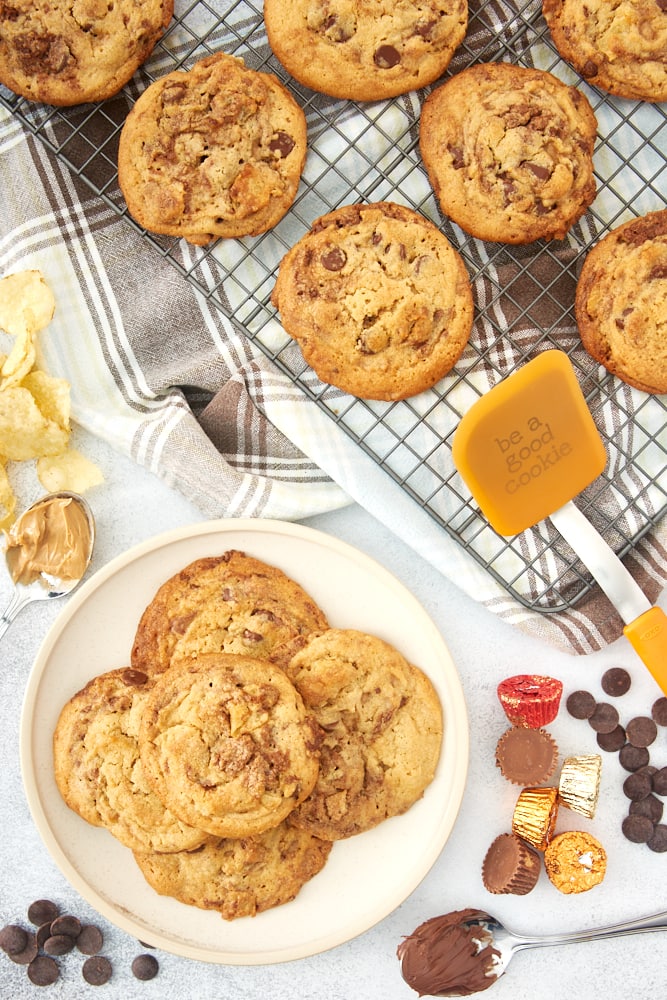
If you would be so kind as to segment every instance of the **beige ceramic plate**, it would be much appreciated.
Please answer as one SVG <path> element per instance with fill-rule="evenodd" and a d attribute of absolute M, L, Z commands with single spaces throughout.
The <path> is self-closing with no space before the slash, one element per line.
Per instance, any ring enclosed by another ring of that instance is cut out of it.
<path fill-rule="evenodd" d="M 79 589 L 62 612 L 41 647 L 29 680 L 22 714 L 21 753 L 24 782 L 33 818 L 50 853 L 70 883 L 97 911 L 136 938 L 179 955 L 210 962 L 251 965 L 280 962 L 313 955 L 354 938 L 387 916 L 414 890 L 436 860 L 451 832 L 463 794 L 468 762 L 468 729 L 466 709 L 458 675 L 439 632 L 417 601 L 393 576 L 361 552 L 323 533 L 289 523 L 248 520 L 227 520 L 200 524 L 161 535 L 113 560 Z M 387 821 L 377 829 L 335 844 L 324 870 L 306 885 L 293 902 L 254 917 L 226 923 L 217 913 L 198 910 L 157 894 L 143 881 L 130 853 L 104 830 L 89 826 L 63 804 L 54 781 L 51 738 L 62 705 L 94 675 L 127 664 L 138 618 L 160 583 L 198 557 L 219 554 L 230 548 L 240 549 L 277 566 L 300 583 L 321 606 L 333 627 L 355 628 L 382 636 L 430 676 L 439 693 L 445 716 L 445 741 L 436 776 L 423 798 L 404 815 Z"/>

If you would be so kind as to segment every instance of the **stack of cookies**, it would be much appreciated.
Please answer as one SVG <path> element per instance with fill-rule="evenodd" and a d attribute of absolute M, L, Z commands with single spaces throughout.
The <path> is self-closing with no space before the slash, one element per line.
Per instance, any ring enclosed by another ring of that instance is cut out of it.
<path fill-rule="evenodd" d="M 132 851 L 140 872 L 157 892 L 201 908 L 218 911 L 227 920 L 255 914 L 293 899 L 304 884 L 323 868 L 335 841 L 359 834 L 410 808 L 433 779 L 442 744 L 443 720 L 439 698 L 427 676 L 382 639 L 359 631 L 333 628 L 311 597 L 279 569 L 235 550 L 193 562 L 163 584 L 140 616 L 129 664 L 95 676 L 62 708 L 54 735 L 55 778 L 65 803 L 90 824 L 104 828 Z"/>

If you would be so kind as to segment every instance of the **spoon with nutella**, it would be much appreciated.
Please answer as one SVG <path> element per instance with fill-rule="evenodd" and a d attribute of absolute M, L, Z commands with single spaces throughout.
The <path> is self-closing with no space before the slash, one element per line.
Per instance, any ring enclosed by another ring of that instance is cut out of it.
<path fill-rule="evenodd" d="M 488 989 L 504 972 L 515 953 L 523 949 L 599 940 L 643 932 L 667 930 L 667 911 L 617 924 L 582 931 L 527 938 L 511 931 L 493 917 L 481 910 L 466 909 L 431 918 L 421 925 L 398 946 L 397 955 L 402 964 L 403 979 L 421 996 L 448 997 L 466 996 Z"/>
<path fill-rule="evenodd" d="M 87 502 L 80 495 L 67 491 L 62 491 L 45 495 L 25 511 L 14 523 L 6 535 L 6 562 L 15 587 L 14 594 L 7 609 L 0 618 L 0 638 L 21 609 L 33 601 L 55 599 L 71 593 L 84 576 L 91 559 L 95 537 L 94 518 Z"/>

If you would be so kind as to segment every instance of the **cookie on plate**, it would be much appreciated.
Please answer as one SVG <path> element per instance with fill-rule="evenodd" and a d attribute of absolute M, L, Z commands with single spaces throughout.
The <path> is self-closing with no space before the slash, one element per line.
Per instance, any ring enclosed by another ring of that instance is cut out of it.
<path fill-rule="evenodd" d="M 134 858 L 146 880 L 159 894 L 173 897 L 186 904 L 203 909 L 218 911 L 226 921 L 251 916 L 293 900 L 305 883 L 323 869 L 333 844 L 284 823 L 255 837 L 215 840 L 194 851 L 168 855 L 137 853 Z"/>
<path fill-rule="evenodd" d="M 406 398 L 431 387 L 453 367 L 467 343 L 473 323 L 473 303 L 470 283 L 463 259 L 435 225 L 414 211 L 399 204 L 381 202 L 346 206 L 320 217 L 282 259 L 271 299 L 288 334 L 298 342 L 305 359 L 320 379 L 358 397 L 390 401 Z"/>
<path fill-rule="evenodd" d="M 139 732 L 139 747 L 144 770 L 158 797 L 184 822 L 219 837 L 250 837 L 278 825 L 311 792 L 318 775 L 320 731 L 284 671 L 268 662 L 231 654 L 203 654 L 193 661 L 184 661 L 156 677 L 144 709 Z"/>
<path fill-rule="evenodd" d="M 460 72 L 430 94 L 423 106 L 420 123 L 420 148 L 427 173 L 443 213 L 468 233 L 483 240 L 517 244 L 529 243 L 539 239 L 562 239 L 591 203 L 596 193 L 592 156 L 596 133 L 596 118 L 586 97 L 548 72 L 504 63 L 477 64 Z"/>
<path fill-rule="evenodd" d="M 468 0 L 453 0 L 447 4 L 424 0 L 418 4 L 404 0 L 377 0 L 370 4 L 354 4 L 340 0 L 314 4 L 308 0 L 264 0 L 264 18 L 269 42 L 276 56 L 295 79 L 316 91 L 335 97 L 363 101 L 383 99 L 426 86 L 444 73 L 456 49 L 465 37 L 468 18 Z"/>
<path fill-rule="evenodd" d="M 118 92 L 148 57 L 173 16 L 173 0 L 146 0 L 139 5 L 133 0 L 118 0 L 114 3 L 103 4 L 90 0 L 37 0 L 8 0 L 2 7 L 0 19 L 0 83 L 29 100 L 60 106 L 68 106 L 105 100 Z"/>
<path fill-rule="evenodd" d="M 142 614 L 136 631 L 131 654 L 132 667 L 152 675 L 167 670 L 173 657 L 194 658 L 201 653 L 220 652 L 241 654 L 282 664 L 287 664 L 304 637 L 328 627 L 326 616 L 304 589 L 280 569 L 237 550 L 230 550 L 219 556 L 206 557 L 193 561 L 162 584 Z"/>
<path fill-rule="evenodd" d="M 575 297 L 575 315 L 583 345 L 592 357 L 623 381 L 647 393 L 658 394 L 667 393 L 667 354 L 665 348 L 665 336 L 667 328 L 667 210 L 661 210 L 630 220 L 610 232 L 588 252 L 578 279 Z"/>
<path fill-rule="evenodd" d="M 542 10 L 554 43 L 561 56 L 575 68 L 588 83 L 617 96 L 650 102 L 667 101 L 667 28 L 664 3 L 659 0 L 626 0 L 622 3 L 611 3 L 607 0 L 587 0 L 585 6 L 578 0 L 543 0 Z"/>
<path fill-rule="evenodd" d="M 118 181 L 132 217 L 150 232 L 180 237 L 196 245 L 205 245 L 219 237 L 238 237 L 261 234 L 274 226 L 288 212 L 296 194 L 306 156 L 306 123 L 303 111 L 274 75 L 248 69 L 241 58 L 219 53 L 201 59 L 188 71 L 175 71 L 152 83 L 137 100 L 121 130 L 118 159 Z"/>
<path fill-rule="evenodd" d="M 403 813 L 421 797 L 434 776 L 440 753 L 443 734 L 443 716 L 439 698 L 429 678 L 383 639 L 355 630 L 331 629 L 310 640 L 294 657 L 287 672 L 324 732 L 321 748 L 320 774 L 311 795 L 290 815 L 289 822 L 327 840 L 345 839 L 372 828 L 388 818 Z"/>
<path fill-rule="evenodd" d="M 138 738 L 140 718 L 150 690 L 150 683 L 146 675 L 128 668 L 120 668 L 96 676 L 63 706 L 54 733 L 53 746 L 56 783 L 66 804 L 92 825 L 105 827 L 125 846 L 137 851 L 174 852 L 196 848 L 208 839 L 208 834 L 177 819 L 163 804 L 147 780 L 139 757 Z"/>

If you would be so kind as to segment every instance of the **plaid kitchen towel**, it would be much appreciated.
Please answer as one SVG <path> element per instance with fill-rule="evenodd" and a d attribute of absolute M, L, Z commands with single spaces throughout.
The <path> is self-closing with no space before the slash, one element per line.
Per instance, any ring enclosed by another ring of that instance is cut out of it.
<path fill-rule="evenodd" d="M 238 272 L 238 241 L 222 241 L 217 252 L 206 260 L 213 286 L 224 288 L 225 310 L 181 275 L 175 266 L 5 109 L 0 108 L 0 188 L 1 192 L 0 275 L 27 268 L 39 268 L 57 297 L 56 317 L 40 338 L 45 368 L 70 382 L 73 419 L 186 494 L 208 518 L 244 516 L 299 519 L 357 501 L 469 594 L 504 619 L 573 653 L 585 653 L 602 647 L 621 633 L 622 622 L 598 590 L 571 610 L 551 616 L 528 610 L 438 525 L 378 463 L 261 350 L 227 316 L 241 314 L 237 283 L 224 276 Z M 512 291 L 491 304 L 513 339 L 493 343 L 483 320 L 474 326 L 475 352 L 462 356 L 460 370 L 474 365 L 480 393 L 513 368 L 537 334 L 521 308 L 532 289 L 517 282 L 516 261 L 476 245 L 474 287 L 478 305 L 494 294 L 483 274 L 495 273 L 495 286 Z M 341 153 L 363 148 L 370 134 L 369 117 L 347 109 L 344 126 L 318 132 L 305 171 L 340 162 Z M 652 602 L 667 581 L 667 530 L 662 525 L 642 537 L 626 562 Z M 382 125 L 369 141 L 381 143 L 374 161 L 364 152 L 367 189 L 385 197 L 368 163 L 376 162 L 385 180 L 390 174 L 393 119 L 418 112 L 418 95 L 406 95 L 402 101 L 382 106 Z M 634 448 L 632 415 L 647 399 L 620 384 L 616 399 L 601 401 L 598 415 L 617 444 L 619 455 Z M 576 252 L 565 240 L 561 248 L 536 263 L 537 273 L 522 272 L 524 281 L 550 290 L 544 297 L 544 325 L 553 322 L 551 302 L 574 291 L 563 279 L 558 255 Z M 325 173 L 331 205 L 349 193 L 346 168 Z M 423 172 L 413 171 L 409 179 L 412 201 L 424 204 L 431 195 Z M 617 194 L 609 187 L 596 203 L 597 220 L 613 219 Z M 643 171 L 657 175 L 665 153 L 654 141 L 644 153 Z M 647 449 L 645 474 L 650 481 L 662 470 L 664 450 Z M 266 325 L 267 340 L 285 338 L 276 317 Z M 184 244 L 179 247 L 181 271 L 189 266 L 192 249 Z M 577 332 L 570 327 L 558 331 L 564 347 L 571 346 Z M 505 4 L 487 5 L 497 10 L 498 38 L 502 35 Z M 648 107 L 643 118 L 647 136 L 656 133 Z M 452 409 L 451 421 L 467 407 L 465 394 Z M 470 34 L 489 58 L 488 39 Z M 453 429 L 446 421 L 438 429 L 443 438 Z M 660 505 L 660 490 L 647 503 Z M 257 262 L 248 255 L 245 266 L 252 269 Z M 662 203 L 647 204 L 645 210 L 665 207 Z M 623 488 L 644 489 L 634 481 Z M 539 45 L 532 61 L 540 63 Z"/>

